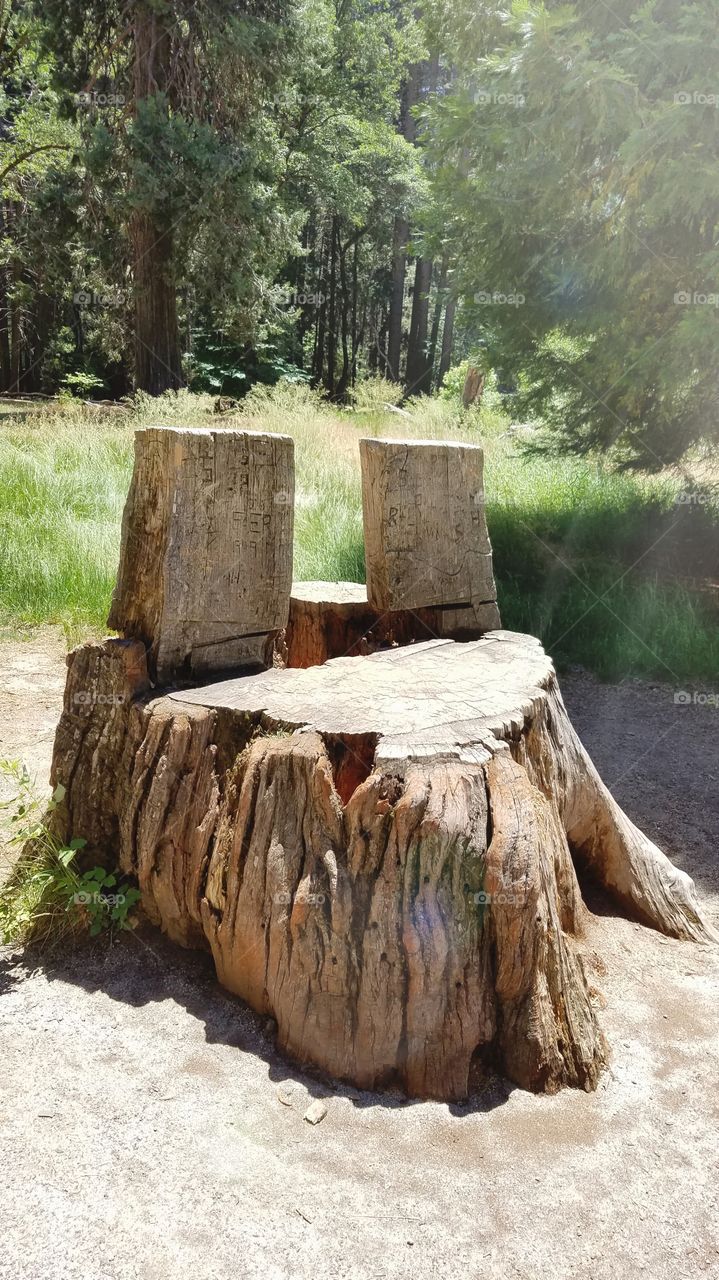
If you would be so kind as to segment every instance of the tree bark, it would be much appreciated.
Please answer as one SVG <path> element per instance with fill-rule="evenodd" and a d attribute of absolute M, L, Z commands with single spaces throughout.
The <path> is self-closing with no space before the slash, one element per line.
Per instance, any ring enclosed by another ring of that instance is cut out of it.
<path fill-rule="evenodd" d="M 329 251 L 329 261 L 330 265 L 329 276 L 328 326 L 327 341 L 327 374 L 325 383 L 329 396 L 333 398 L 335 387 L 336 345 L 337 339 L 336 326 L 337 304 L 337 218 L 333 215 L 331 223 Z"/>
<path fill-rule="evenodd" d="M 497 631 L 471 644 L 433 641 L 301 670 L 280 670 L 159 697 L 148 694 L 143 645 L 117 641 L 83 646 L 70 655 L 65 705 L 56 740 L 51 783 L 67 788 L 53 821 L 59 834 L 86 836 L 85 858 L 113 863 L 138 879 L 146 912 L 170 936 L 184 945 L 210 947 L 221 983 L 277 1022 L 280 1049 L 364 1089 L 398 1084 L 412 1096 L 457 1100 L 467 1096 L 476 1063 L 493 1063 L 522 1087 L 550 1092 L 568 1084 L 592 1090 L 607 1059 L 606 1045 L 584 973 L 581 940 L 587 916 L 572 858 L 585 865 L 627 913 L 675 937 L 706 941 L 717 937 L 702 918 L 692 883 L 624 815 L 601 782 L 568 719 L 551 663 L 534 638 Z"/>
<path fill-rule="evenodd" d="M 21 356 L 22 342 L 19 294 L 22 271 L 21 261 L 14 247 L 10 256 L 9 275 L 10 280 L 8 325 L 9 337 L 9 382 L 8 389 L 12 395 L 21 391 L 21 375 L 22 363 Z M 14 246 L 17 229 L 17 204 L 8 200 L 6 207 L 9 236 Z"/>
<path fill-rule="evenodd" d="M 442 262 L 438 283 L 429 345 L 428 360 L 429 368 L 433 376 L 435 366 L 442 312 L 446 299 L 446 289 L 448 264 L 446 256 Z"/>
<path fill-rule="evenodd" d="M 324 360 L 327 320 L 327 298 L 324 291 L 326 287 L 328 255 L 326 245 L 326 237 L 324 233 L 321 239 L 319 263 L 319 290 L 322 296 L 317 313 L 312 369 L 313 377 L 312 376 L 313 385 L 320 386 L 323 380 Z"/>
<path fill-rule="evenodd" d="M 346 256 L 349 245 L 342 246 L 338 235 L 338 249 L 340 273 L 340 322 L 342 361 L 340 377 L 335 390 L 335 398 L 340 402 L 345 399 L 350 382 L 351 372 L 349 311 L 351 303 L 351 298 L 347 273 Z"/>
<path fill-rule="evenodd" d="M 421 257 L 416 260 L 409 336 L 404 384 L 406 395 L 427 394 L 431 391 L 432 365 L 429 360 L 428 339 L 429 295 L 432 280 L 433 264 L 431 260 Z M 416 123 L 412 109 L 420 100 L 436 90 L 439 70 L 439 56 L 433 53 L 428 60 L 416 66 L 410 79 L 404 105 L 404 133 L 409 142 L 416 142 Z"/>
<path fill-rule="evenodd" d="M 384 649 L 435 638 L 440 634 L 441 621 L 438 611 L 430 609 L 385 611 L 375 608 L 368 602 L 367 589 L 363 584 L 347 582 L 301 582 L 293 584 L 285 640 L 287 666 L 302 668 L 319 665 L 332 658 L 368 654 Z"/>
<path fill-rule="evenodd" d="M 393 234 L 391 282 L 385 365 L 385 376 L 397 383 L 401 381 L 401 362 L 405 292 L 407 249 L 410 233 L 409 221 L 399 214 L 395 219 Z M 412 111 L 418 103 L 424 64 L 413 66 L 403 89 L 399 130 L 407 141 L 414 144 L 416 140 L 416 122 Z"/>
<path fill-rule="evenodd" d="M 357 378 L 357 360 L 360 337 L 358 330 L 358 265 L 359 241 L 355 238 L 353 249 L 352 274 L 351 336 L 351 384 L 354 388 Z"/>
<path fill-rule="evenodd" d="M 0 389 L 4 392 L 9 390 L 11 377 L 10 337 L 9 278 L 9 270 L 7 266 L 0 266 Z M 9 233 L 8 202 L 0 200 L 0 237 L 5 238 Z"/>

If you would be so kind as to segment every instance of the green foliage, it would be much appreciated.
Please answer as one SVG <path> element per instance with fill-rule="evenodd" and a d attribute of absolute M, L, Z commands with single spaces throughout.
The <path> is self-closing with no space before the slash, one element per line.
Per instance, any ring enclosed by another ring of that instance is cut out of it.
<path fill-rule="evenodd" d="M 10 811 L 9 848 L 19 847 L 20 853 L 8 877 L 0 887 L 0 940 L 3 944 L 16 943 L 55 944 L 69 937 L 77 937 L 86 932 L 93 938 L 104 931 L 133 928 L 133 910 L 142 895 L 121 877 L 100 867 L 81 872 L 75 867 L 76 857 L 86 844 L 83 838 L 74 838 L 66 845 L 56 839 L 50 826 L 52 812 L 63 800 L 64 788 L 57 787 L 51 800 L 44 804 L 34 791 L 26 766 L 17 761 L 1 760 L 0 774 L 15 785 L 16 796 L 2 803 L 1 808 Z"/>
<path fill-rule="evenodd" d="M 91 620 L 94 626 L 103 625 L 117 567 L 119 521 L 132 470 L 132 439 L 129 431 L 117 428 L 116 415 L 100 425 L 94 416 L 88 417 L 79 401 L 70 398 L 51 417 L 41 412 L 26 417 L 22 428 L 4 427 L 0 448 L 0 622 L 41 623 L 48 620 L 64 624 L 73 635 Z"/>
<path fill-rule="evenodd" d="M 334 350 L 325 352 L 320 380 L 343 368 L 344 391 L 373 341 L 390 270 L 393 218 L 416 208 L 425 187 L 416 151 L 397 130 L 403 85 L 411 65 L 424 55 L 422 26 L 408 0 L 356 0 L 338 7 L 328 0 L 278 0 L 246 12 L 210 1 L 160 0 L 128 10 L 114 0 L 71 6 L 63 0 L 21 0 L 10 20 L 5 47 L 12 72 L 0 90 L 0 117 L 10 149 L 7 181 L 26 206 L 7 237 L 4 261 L 27 326 L 10 328 L 19 356 L 21 390 L 54 390 L 77 371 L 102 378 L 109 395 L 123 396 L 129 389 L 139 311 L 133 284 L 162 249 L 162 274 L 176 286 L 179 332 L 198 338 L 186 366 L 194 388 L 237 395 L 256 379 L 309 376 L 310 352 L 319 311 L 327 306 L 328 236 L 333 239 L 338 301 L 331 306 Z M 149 219 L 153 231 L 137 262 L 135 240 L 138 218 Z M 151 58 L 143 58 L 143 24 L 152 21 Z M 0 365 L 0 386 L 11 377 Z"/>
<path fill-rule="evenodd" d="M 61 385 L 69 390 L 71 394 L 81 397 L 88 396 L 94 391 L 102 389 L 104 385 L 102 379 L 93 374 L 80 371 L 66 375 L 62 380 Z"/>
<path fill-rule="evenodd" d="M 680 683 L 689 678 L 712 678 L 719 664 L 718 614 L 709 594 L 692 588 L 695 579 L 709 578 L 719 531 L 719 504 L 716 500 L 695 505 L 682 503 L 682 481 L 675 477 L 640 478 L 605 469 L 592 460 L 528 457 L 517 437 L 490 442 L 486 471 L 487 509 L 503 625 L 539 636 L 559 667 L 578 662 L 607 680 L 637 675 Z"/>
<path fill-rule="evenodd" d="M 147 332 L 136 336 L 145 264 L 175 290 L 178 315 L 165 325 L 184 336 L 186 374 L 195 390 L 239 396 L 255 381 L 309 380 L 346 404 L 358 379 L 386 373 L 391 296 L 398 280 L 399 233 L 408 244 L 400 350 L 430 351 L 437 371 L 447 300 L 458 299 L 451 356 L 456 363 L 481 351 L 499 384 L 485 391 L 485 419 L 503 413 L 511 390 L 513 417 L 547 426 L 532 446 L 582 454 L 609 452 L 624 465 L 654 468 L 683 457 L 699 439 L 717 440 L 719 367 L 719 190 L 714 69 L 719 50 L 714 0 L 627 0 L 620 11 L 588 0 L 433 1 L 418 7 L 406 0 L 279 0 L 246 10 L 208 0 L 157 0 L 128 9 L 116 0 L 23 0 L 9 7 L 0 50 L 0 123 L 5 151 L 0 166 L 0 388 L 35 391 L 71 386 L 121 399 L 130 390 L 135 350 L 151 350 Z M 408 333 L 414 305 L 412 258 L 432 258 L 427 339 Z M 151 65 L 142 57 L 143 21 L 155 23 Z M 152 224 L 137 261 L 138 221 Z M 171 357 L 170 382 L 181 380 L 178 358 Z"/>
<path fill-rule="evenodd" d="M 239 345 L 203 331 L 195 333 L 192 356 L 186 357 L 192 390 L 236 397 L 243 396 L 255 382 L 273 385 L 282 379 L 291 382 L 309 382 L 309 374 L 284 357 L 275 342 L 257 342 L 251 347 Z"/>
<path fill-rule="evenodd" d="M 486 25 L 470 23 L 463 3 L 455 3 L 447 17 L 459 69 L 452 92 L 438 99 L 427 114 L 427 140 L 435 160 L 435 192 L 471 326 L 486 340 L 493 364 L 524 372 L 521 413 L 546 418 L 556 446 L 576 452 L 615 448 L 625 463 L 654 467 L 681 457 L 701 437 L 717 439 L 719 362 L 719 295 L 716 58 L 719 50 L 714 0 L 630 0 L 620 11 L 585 0 L 570 4 L 513 2 L 484 5 Z"/>

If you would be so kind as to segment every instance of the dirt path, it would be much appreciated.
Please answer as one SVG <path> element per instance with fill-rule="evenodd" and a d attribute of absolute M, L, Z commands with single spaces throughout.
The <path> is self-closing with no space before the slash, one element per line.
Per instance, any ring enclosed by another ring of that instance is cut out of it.
<path fill-rule="evenodd" d="M 19 637 L 16 633 L 0 632 L 0 759 L 24 762 L 39 791 L 46 791 L 55 727 L 61 710 L 65 676 L 66 645 L 61 629 L 48 627 L 29 631 Z M 7 874 L 13 857 L 12 851 L 2 847 L 3 836 L 8 834 L 7 813 L 0 809 L 0 880 Z M 15 791 L 9 780 L 0 773 L 0 801 L 10 798 Z"/>
<path fill-rule="evenodd" d="M 44 628 L 29 632 L 22 637 L 0 633 L 0 757 L 14 759 L 22 756 L 32 775 L 44 786 L 51 756 L 55 727 L 61 709 L 65 677 L 65 660 L 66 646 L 60 629 Z"/>
<path fill-rule="evenodd" d="M 20 957 L 5 953 L 0 971 L 0 1073 L 2 1280 L 199 1280 L 314 1277 L 564 1280 L 686 1280 L 719 1275 L 718 1037 L 719 953 L 675 942 L 605 913 L 594 918 L 587 946 L 591 977 L 606 1003 L 601 1019 L 615 1051 L 598 1093 L 536 1098 L 494 1081 L 469 1108 L 413 1104 L 330 1086 L 293 1070 L 275 1051 L 265 1024 L 216 986 L 207 957 L 175 949 L 153 931 L 28 972 Z M 562 681 L 571 714 L 601 771 L 633 818 L 696 878 L 699 891 L 719 924 L 717 708 L 674 705 L 672 690 L 638 684 L 614 689 L 577 674 Z M 64 677 L 59 638 L 46 633 L 21 646 L 0 644 L 2 756 L 24 750 L 35 768 L 45 770 Z M 329 1114 L 315 1129 L 301 1118 L 309 1097 L 327 1097 Z"/>

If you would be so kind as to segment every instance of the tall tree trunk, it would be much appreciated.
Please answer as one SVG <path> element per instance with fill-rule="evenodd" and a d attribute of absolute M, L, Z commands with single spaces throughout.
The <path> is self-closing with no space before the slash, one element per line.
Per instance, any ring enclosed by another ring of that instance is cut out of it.
<path fill-rule="evenodd" d="M 441 271 L 437 289 L 429 347 L 428 360 L 430 368 L 433 374 L 436 357 L 442 312 L 445 301 L 448 265 L 446 255 L 442 262 Z"/>
<path fill-rule="evenodd" d="M 389 315 L 388 311 L 383 311 L 380 317 L 378 340 L 378 353 L 380 364 L 380 372 L 383 376 L 387 377 L 386 366 L 387 340 L 388 333 Z"/>
<path fill-rule="evenodd" d="M 44 279 L 34 281 L 34 332 L 27 371 L 23 383 L 23 389 L 29 392 L 41 391 L 42 361 L 48 346 L 53 324 L 54 314 L 53 300 L 44 292 Z"/>
<path fill-rule="evenodd" d="M 20 391 L 21 349 L 20 305 L 18 296 L 21 277 L 21 264 L 17 255 L 13 253 L 10 268 L 11 287 L 9 305 L 9 329 L 10 363 L 9 392 L 16 394 Z"/>
<path fill-rule="evenodd" d="M 379 354 L 379 339 L 380 313 L 378 305 L 371 305 L 370 314 L 370 341 L 367 360 L 368 364 L 368 373 L 373 376 L 377 374 L 378 370 Z"/>
<path fill-rule="evenodd" d="M 10 383 L 10 323 L 9 300 L 9 271 L 7 267 L 0 267 L 0 391 L 8 391 Z M 0 239 L 4 239 L 8 234 L 7 209 L 6 202 L 2 201 L 0 205 Z"/>
<path fill-rule="evenodd" d="M 339 381 L 335 391 L 335 397 L 339 402 L 345 398 L 350 378 L 349 321 L 350 293 L 347 276 L 346 263 L 346 256 L 349 245 L 343 246 L 338 242 L 341 291 L 340 312 L 341 343 L 342 353 L 342 367 Z"/>
<path fill-rule="evenodd" d="M 357 355 L 359 338 L 358 331 L 358 243 L 356 239 L 354 246 L 352 270 L 352 316 L 351 339 L 351 386 L 355 386 L 357 375 Z"/>
<path fill-rule="evenodd" d="M 321 386 L 323 377 L 327 315 L 327 299 L 325 292 L 327 273 L 327 252 L 326 237 L 323 232 L 320 246 L 319 265 L 318 289 L 322 297 L 317 316 L 312 369 L 312 381 L 314 386 Z"/>
<path fill-rule="evenodd" d="M 363 295 L 361 313 L 359 324 L 357 339 L 357 353 L 361 352 L 365 347 L 365 335 L 367 331 L 368 319 L 368 304 L 366 295 Z M 369 348 L 367 348 L 367 359 L 369 356 Z M 356 368 L 355 370 L 355 380 L 356 378 Z"/>
<path fill-rule="evenodd" d="M 132 217 L 131 234 L 134 268 L 135 312 L 135 375 L 137 388 L 158 396 L 168 389 L 175 389 L 183 385 L 175 288 L 171 278 L 173 252 L 171 228 L 161 231 L 150 215 L 138 210 Z"/>
<path fill-rule="evenodd" d="M 432 260 L 420 257 L 416 262 L 413 292 L 412 309 L 405 378 L 406 394 L 427 394 L 431 388 L 431 366 L 428 362 L 427 344 L 428 330 L 429 296 L 432 274 Z"/>
<path fill-rule="evenodd" d="M 431 389 L 432 367 L 428 359 L 427 344 L 429 301 L 433 264 L 430 259 L 418 258 L 416 262 L 405 378 L 406 394 L 427 394 Z M 439 70 L 439 58 L 435 53 L 429 60 L 416 66 L 408 83 L 404 106 L 404 133 L 408 141 L 416 143 L 416 122 L 411 109 L 421 100 L 436 90 Z"/>
<path fill-rule="evenodd" d="M 398 216 L 395 220 L 393 234 L 391 285 L 387 345 L 386 350 L 386 377 L 395 382 L 399 382 L 401 377 L 402 324 L 404 311 L 406 268 L 406 252 L 410 231 L 409 224 L 406 218 Z M 408 142 L 416 143 L 416 122 L 412 111 L 418 102 L 421 82 L 424 72 L 424 63 L 413 67 L 404 88 L 400 124 L 400 131 Z"/>
<path fill-rule="evenodd" d="M 314 259 L 314 219 L 312 216 L 303 229 L 302 242 L 304 254 L 298 261 L 295 276 L 295 289 L 294 308 L 300 308 L 295 330 L 294 359 L 300 369 L 304 369 L 304 358 L 305 338 L 311 327 L 317 310 L 316 298 L 299 303 L 298 298 L 306 296 L 311 278 Z"/>
<path fill-rule="evenodd" d="M 333 216 L 331 225 L 330 240 L 329 306 L 328 313 L 328 356 L 326 386 L 330 397 L 334 396 L 335 384 L 336 345 L 337 335 L 336 331 L 337 299 L 337 273 L 336 269 L 337 247 L 337 218 Z"/>
<path fill-rule="evenodd" d="M 138 208 L 131 217 L 129 229 L 133 264 L 135 316 L 135 375 L 137 387 L 154 395 L 183 385 L 175 284 L 173 278 L 173 231 L 169 220 L 163 224 L 151 209 Z M 167 90 L 171 48 L 168 15 L 144 0 L 139 0 L 134 10 L 134 91 L 136 116 L 141 102 Z"/>
<path fill-rule="evenodd" d="M 387 377 L 394 382 L 399 382 L 401 374 L 402 322 L 403 318 L 406 268 L 406 247 L 409 236 L 409 225 L 406 219 L 396 217 L 394 226 L 393 239 L 392 266 L 387 353 Z"/>
<path fill-rule="evenodd" d="M 438 375 L 438 388 L 442 385 L 444 378 L 451 365 L 454 330 L 454 320 L 456 308 L 456 298 L 450 297 L 447 301 L 445 313 L 440 361 Z"/>

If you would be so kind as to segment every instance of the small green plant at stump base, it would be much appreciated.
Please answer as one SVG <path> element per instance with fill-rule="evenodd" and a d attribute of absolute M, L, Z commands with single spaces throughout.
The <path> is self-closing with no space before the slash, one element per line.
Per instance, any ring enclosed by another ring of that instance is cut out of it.
<path fill-rule="evenodd" d="M 0 808 L 10 811 L 8 846 L 22 849 L 7 879 L 0 887 L 0 943 L 56 944 L 69 937 L 88 933 L 92 938 L 107 930 L 133 928 L 133 910 L 141 894 L 105 868 L 95 867 L 81 873 L 74 864 L 78 853 L 86 844 L 79 836 L 65 843 L 54 838 L 47 819 L 64 797 L 64 788 L 58 786 L 47 805 L 36 795 L 27 769 L 21 762 L 1 760 L 0 773 L 15 783 L 16 795 L 1 804 Z"/>

